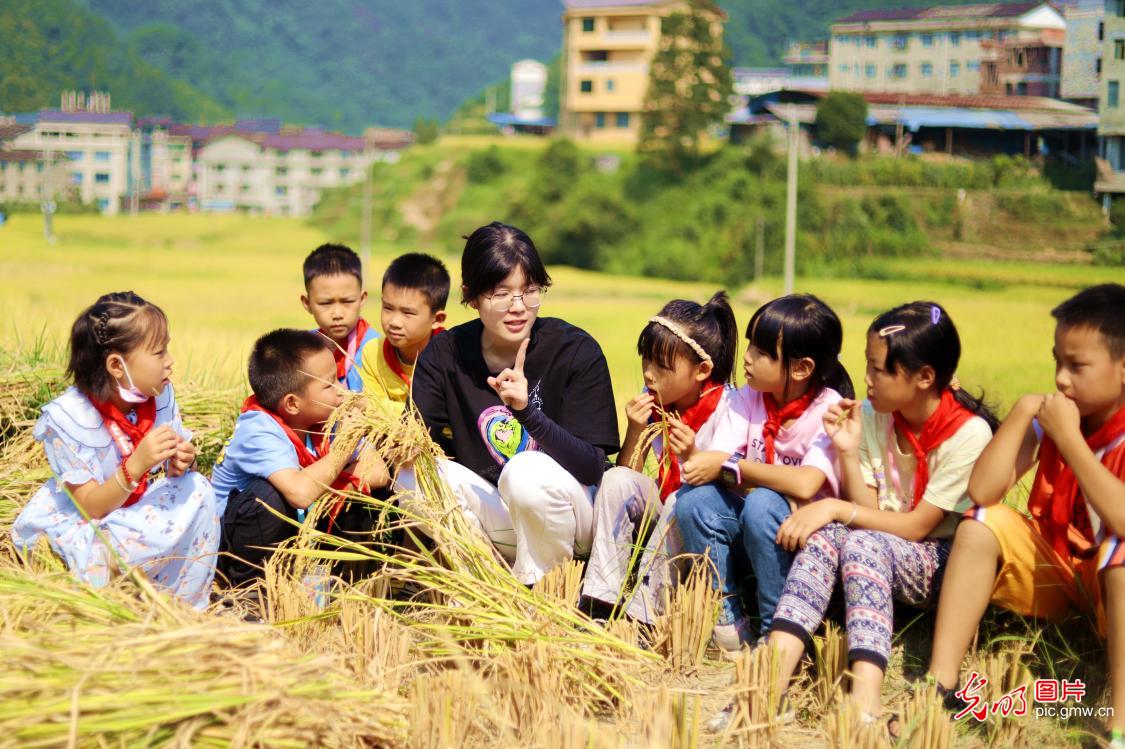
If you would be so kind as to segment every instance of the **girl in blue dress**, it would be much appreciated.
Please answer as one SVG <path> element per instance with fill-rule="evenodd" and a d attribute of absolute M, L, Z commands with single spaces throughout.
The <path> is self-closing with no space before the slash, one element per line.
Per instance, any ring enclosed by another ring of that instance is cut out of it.
<path fill-rule="evenodd" d="M 104 295 L 76 319 L 71 332 L 68 372 L 75 384 L 44 407 L 33 436 L 43 444 L 53 475 L 21 512 L 12 530 L 15 546 L 26 551 L 43 535 L 77 578 L 91 584 L 105 584 L 114 557 L 127 567 L 136 567 L 155 584 L 201 610 L 208 602 L 219 539 L 219 510 L 210 483 L 195 470 L 195 453 L 190 432 L 183 426 L 169 378 L 172 370 L 167 319 L 160 309 L 129 291 Z"/>

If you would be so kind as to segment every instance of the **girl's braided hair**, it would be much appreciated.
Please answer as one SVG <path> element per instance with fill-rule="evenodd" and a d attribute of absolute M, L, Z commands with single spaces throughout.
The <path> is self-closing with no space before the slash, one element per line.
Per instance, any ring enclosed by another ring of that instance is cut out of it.
<path fill-rule="evenodd" d="M 160 308 L 131 291 L 107 293 L 79 315 L 71 329 L 67 372 L 79 390 L 100 400 L 107 400 L 115 384 L 105 365 L 107 356 L 115 353 L 123 356 L 142 346 L 158 349 L 166 345 L 169 337 L 167 318 Z"/>

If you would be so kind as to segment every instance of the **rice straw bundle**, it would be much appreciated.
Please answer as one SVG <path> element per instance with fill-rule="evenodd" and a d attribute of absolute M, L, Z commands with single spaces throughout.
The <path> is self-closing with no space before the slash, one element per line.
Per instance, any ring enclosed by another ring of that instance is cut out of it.
<path fill-rule="evenodd" d="M 583 563 L 576 560 L 570 560 L 557 566 L 549 572 L 535 584 L 534 589 L 542 595 L 568 605 L 576 605 L 578 601 L 582 583 Z"/>
<path fill-rule="evenodd" d="M 651 449 L 657 438 L 661 438 L 665 448 L 659 458 L 659 463 L 666 469 L 670 461 L 675 459 L 669 448 L 670 420 L 674 415 L 655 403 L 653 408 L 659 419 L 645 427 L 640 436 L 628 463 L 629 467 L 639 472 L 644 472 L 645 457 Z M 669 475 L 665 469 L 665 476 Z"/>
<path fill-rule="evenodd" d="M 860 710 L 849 700 L 845 700 L 827 718 L 825 722 L 827 745 L 833 749 L 883 749 L 888 746 L 888 734 L 883 720 L 865 721 Z"/>
<path fill-rule="evenodd" d="M 659 663 L 659 657 L 611 635 L 574 609 L 573 605 L 528 589 L 515 579 L 490 542 L 462 510 L 440 474 L 442 456 L 416 411 L 408 407 L 401 415 L 376 399 L 357 394 L 347 396 L 329 426 L 346 445 L 358 444 L 360 472 L 368 455 L 376 454 L 397 465 L 411 462 L 419 492 L 399 496 L 399 508 L 378 499 L 347 494 L 354 501 L 364 501 L 385 512 L 397 511 L 403 518 L 397 525 L 405 531 L 426 530 L 436 551 L 419 542 L 414 548 L 378 546 L 309 531 L 309 538 L 317 547 L 291 546 L 282 553 L 324 561 L 369 561 L 381 564 L 381 575 L 422 592 L 410 601 L 379 598 L 354 586 L 336 595 L 385 611 L 410 627 L 418 652 L 428 659 L 475 663 L 483 669 L 502 670 L 506 663 L 500 656 L 531 649 L 523 663 L 547 670 L 561 684 L 558 697 L 591 714 L 622 701 L 632 688 L 643 683 L 642 674 Z M 536 651 L 538 644 L 547 644 L 551 647 Z"/>
<path fill-rule="evenodd" d="M 985 723 L 989 746 L 1004 745 L 1016 746 L 1025 743 L 1025 734 L 1034 716 L 1034 703 L 1033 677 L 1026 663 L 1027 657 L 1033 652 L 1034 640 L 1015 640 L 1005 643 L 997 652 L 987 653 L 976 652 L 970 660 L 970 668 L 989 680 L 988 684 L 976 693 L 990 705 L 1017 689 L 1024 687 L 1023 698 L 1028 709 L 1028 715 L 1020 717 L 1011 714 L 1007 717 L 990 715 Z M 1014 708 L 1020 706 L 1018 696 L 1013 703 Z"/>
<path fill-rule="evenodd" d="M 66 572 L 35 574 L 7 563 L 0 570 L 0 650 L 0 736 L 19 746 L 100 746 L 108 744 L 159 746 L 400 746 L 405 736 L 403 700 L 381 690 L 358 690 L 333 659 L 296 654 L 278 630 L 203 616 L 182 605 L 155 600 L 153 591 L 135 587 L 135 580 L 125 576 L 101 591 L 78 585 Z"/>
<path fill-rule="evenodd" d="M 654 624 L 654 650 L 667 658 L 672 668 L 678 670 L 694 670 L 702 664 L 720 610 L 721 594 L 711 583 L 711 568 L 703 563 L 695 565 L 683 581 L 667 595 L 662 615 L 657 618 Z"/>
<path fill-rule="evenodd" d="M 736 732 L 740 739 L 750 742 L 752 746 L 769 746 L 776 738 L 780 726 L 777 718 L 781 699 L 777 686 L 779 667 L 774 649 L 769 647 L 759 647 L 752 649 L 743 649 L 735 659 L 734 680 L 734 699 L 735 711 L 727 731 Z"/>

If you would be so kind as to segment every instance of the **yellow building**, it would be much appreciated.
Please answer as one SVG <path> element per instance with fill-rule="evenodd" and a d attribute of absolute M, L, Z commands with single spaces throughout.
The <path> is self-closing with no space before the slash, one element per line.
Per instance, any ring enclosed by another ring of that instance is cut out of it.
<path fill-rule="evenodd" d="M 649 64 L 660 44 L 662 19 L 685 5 L 679 0 L 564 0 L 563 29 L 563 67 L 560 85 L 560 132 L 567 137 L 589 141 L 634 142 L 639 138 L 641 114 L 649 77 Z"/>

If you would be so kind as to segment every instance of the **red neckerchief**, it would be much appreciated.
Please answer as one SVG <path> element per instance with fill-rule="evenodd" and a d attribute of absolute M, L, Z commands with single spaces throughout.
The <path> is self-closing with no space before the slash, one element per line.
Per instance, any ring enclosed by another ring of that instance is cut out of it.
<path fill-rule="evenodd" d="M 1069 555 L 1071 545 L 1080 554 L 1089 550 L 1095 540 L 1078 482 L 1071 467 L 1067 465 L 1057 447 L 1049 437 L 1044 436 L 1039 451 L 1039 466 L 1032 486 L 1028 507 L 1033 517 L 1039 521 L 1041 532 L 1055 550 L 1065 557 Z M 1107 447 L 1125 433 L 1125 407 L 1122 407 L 1096 431 L 1084 439 L 1094 453 Z M 1102 455 L 1102 463 L 1119 478 L 1125 478 L 1125 444 Z M 1076 532 L 1073 536 L 1070 532 L 1071 526 Z"/>
<path fill-rule="evenodd" d="M 409 389 L 411 385 L 411 378 L 407 375 L 397 354 L 395 347 L 391 344 L 389 339 L 384 338 L 382 349 L 384 359 L 389 369 L 405 383 Z M 440 326 L 431 332 L 431 338 L 439 333 L 444 332 L 444 328 Z"/>
<path fill-rule="evenodd" d="M 138 422 L 134 424 L 111 402 L 98 400 L 89 396 L 90 402 L 100 414 L 104 425 L 111 435 L 123 462 L 135 451 L 136 447 L 153 426 L 156 412 L 155 398 L 150 398 L 143 403 L 136 405 L 135 410 Z M 146 470 L 135 478 L 139 485 L 129 495 L 122 506 L 130 506 L 139 501 L 147 487 L 149 472 Z"/>
<path fill-rule="evenodd" d="M 915 436 L 910 426 L 899 411 L 892 412 L 893 422 L 898 431 L 905 436 L 910 445 L 917 462 L 913 483 L 912 510 L 921 501 L 930 477 L 927 458 L 928 454 L 954 435 L 974 414 L 955 399 L 953 391 L 947 388 L 943 391 L 937 408 L 925 422 L 919 434 Z"/>
<path fill-rule="evenodd" d="M 724 384 L 708 381 L 697 402 L 683 412 L 680 420 L 697 433 L 715 412 L 723 396 Z M 668 459 L 659 461 L 659 476 L 660 498 L 663 503 L 669 496 L 679 489 L 682 484 L 681 470 L 678 459 L 671 454 L 670 446 L 664 445 Z"/>
<path fill-rule="evenodd" d="M 776 457 L 775 443 L 777 434 L 784 423 L 790 420 L 799 418 L 805 412 L 816 396 L 810 388 L 804 395 L 787 403 L 783 407 L 779 407 L 773 395 L 769 393 L 763 393 L 763 401 L 766 408 L 767 417 L 763 429 L 763 440 L 765 447 L 765 463 L 770 464 L 775 463 Z"/>
<path fill-rule="evenodd" d="M 361 317 L 354 328 L 348 336 L 346 349 L 340 346 L 333 339 L 332 353 L 336 363 L 336 372 L 337 380 L 342 380 L 346 378 L 349 367 L 354 364 L 356 354 L 370 328 L 366 320 Z M 327 333 L 322 330 L 320 332 L 331 340 Z"/>
<path fill-rule="evenodd" d="M 297 454 L 299 465 L 304 468 L 314 463 L 327 453 L 329 442 L 328 435 L 323 435 L 314 453 L 308 449 L 306 442 L 299 434 L 285 423 L 280 416 L 261 405 L 255 396 L 251 395 L 244 402 L 240 412 L 258 411 L 267 415 L 279 425 L 292 444 Z M 362 491 L 362 485 L 357 476 L 342 470 L 330 487 L 338 493 L 350 489 L 357 491 Z M 329 512 L 329 533 L 335 519 L 343 505 L 344 500 L 343 496 L 339 496 Z"/>

